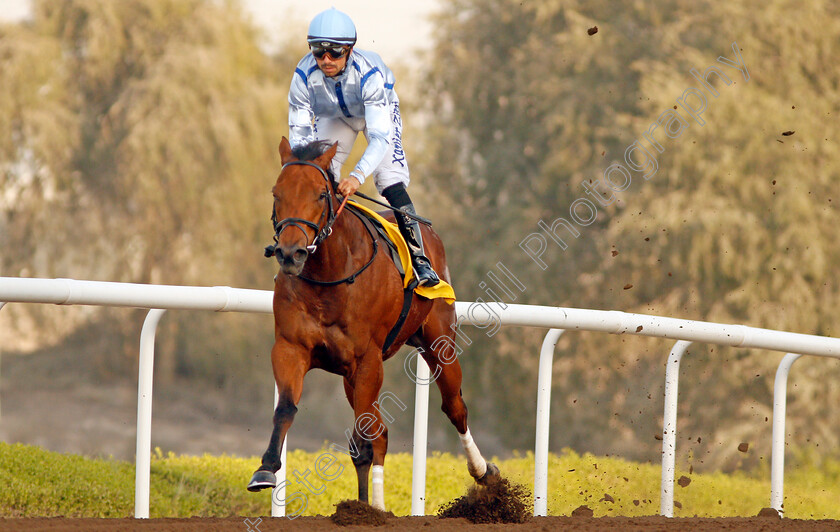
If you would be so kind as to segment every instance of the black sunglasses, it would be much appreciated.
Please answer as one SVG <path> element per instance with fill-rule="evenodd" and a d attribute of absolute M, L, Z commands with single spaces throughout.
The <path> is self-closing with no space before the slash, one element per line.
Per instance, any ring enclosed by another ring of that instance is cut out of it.
<path fill-rule="evenodd" d="M 311 52 L 315 58 L 322 59 L 325 54 L 329 54 L 332 59 L 339 59 L 345 55 L 349 51 L 349 47 L 339 46 L 332 46 L 326 47 L 318 45 L 310 45 Z"/>

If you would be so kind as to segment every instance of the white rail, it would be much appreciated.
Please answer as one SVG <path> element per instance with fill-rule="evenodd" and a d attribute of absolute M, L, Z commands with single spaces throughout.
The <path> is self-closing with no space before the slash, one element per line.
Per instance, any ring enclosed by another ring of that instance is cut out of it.
<path fill-rule="evenodd" d="M 141 284 L 64 279 L 47 279 L 0 277 L 0 302 L 51 303 L 62 305 L 86 305 L 168 309 L 271 313 L 272 295 L 270 291 L 231 288 L 226 286 L 204 287 Z"/>
<path fill-rule="evenodd" d="M 500 323 L 504 325 L 532 326 L 552 329 L 545 337 L 541 356 L 537 406 L 539 420 L 536 429 L 534 511 L 535 515 L 547 515 L 547 456 L 549 421 L 546 405 L 550 404 L 550 389 L 551 366 L 547 347 L 556 343 L 559 334 L 555 330 L 567 331 L 574 330 L 602 332 L 616 334 L 632 334 L 677 340 L 666 367 L 666 393 L 663 426 L 662 473 L 660 495 L 660 515 L 673 517 L 674 468 L 676 448 L 677 395 L 679 362 L 686 348 L 694 341 L 736 347 L 766 349 L 800 354 L 840 358 L 840 339 L 743 326 L 612 311 L 506 304 L 484 302 L 485 307 L 492 305 Z M 780 500 L 783 487 L 783 457 L 779 459 L 774 455 L 775 472 L 771 474 L 771 498 Z M 476 319 L 469 308 L 476 303 L 456 302 L 456 310 L 460 324 L 475 324 L 487 328 L 487 322 Z M 414 449 L 426 449 L 426 433 L 415 424 Z M 781 430 L 773 432 L 773 449 L 784 449 L 783 413 Z M 412 493 L 412 515 L 420 515 L 414 509 L 422 509 L 418 494 Z M 778 394 L 777 390 L 773 403 L 779 404 Z M 427 415 L 416 406 L 416 414 Z M 781 506 L 774 506 L 780 512 Z"/>
<path fill-rule="evenodd" d="M 680 362 L 691 342 L 680 340 L 673 346 L 666 365 L 664 412 L 663 417 L 661 482 L 660 505 L 660 514 L 671 517 L 673 516 L 674 501 L 674 482 L 675 470 L 677 405 Z"/>
<path fill-rule="evenodd" d="M 151 309 L 148 313 L 141 332 L 139 360 L 138 385 L 138 401 L 135 468 L 135 518 L 149 518 L 150 482 L 151 440 L 154 350 L 156 331 L 159 323 L 166 310 L 162 309 Z"/>
<path fill-rule="evenodd" d="M 547 465 L 552 356 L 557 341 L 564 330 L 581 330 L 621 334 L 633 334 L 679 340 L 669 359 L 663 432 L 663 466 L 660 514 L 673 516 L 673 470 L 676 435 L 676 392 L 678 379 L 679 359 L 690 342 L 701 342 L 738 347 L 767 349 L 799 354 L 840 358 L 840 339 L 749 327 L 611 311 L 490 303 L 481 303 L 493 306 L 501 324 L 550 328 L 542 347 L 538 388 L 535 464 L 535 515 L 545 515 L 547 511 Z M 0 310 L 6 302 L 43 303 L 131 307 L 151 309 L 143 329 L 140 352 L 140 375 L 138 381 L 138 413 L 135 517 L 148 518 L 151 431 L 152 370 L 156 326 L 166 309 L 272 313 L 272 292 L 221 287 L 193 287 L 88 281 L 65 279 L 39 279 L 0 277 Z M 414 458 L 412 489 L 412 515 L 424 514 L 428 405 L 428 384 L 418 384 L 415 411 Z M 784 403 L 779 401 L 780 378 L 777 374 L 773 439 L 772 505 L 780 511 L 783 489 Z M 478 322 L 470 308 L 478 303 L 456 302 L 459 323 L 486 326 L 486 322 Z M 418 382 L 429 379 L 428 368 L 418 356 Z M 784 373 L 785 383 L 792 360 L 786 359 Z M 282 515 L 282 509 L 272 507 L 272 515 Z M 285 472 L 281 470 L 277 476 L 282 481 Z"/>
<path fill-rule="evenodd" d="M 194 287 L 163 285 L 153 285 L 61 279 L 44 279 L 0 277 L 0 302 L 51 303 L 62 305 L 91 305 L 146 308 L 150 309 L 143 326 L 140 339 L 135 484 L 135 518 L 149 518 L 149 510 L 152 401 L 154 348 L 157 325 L 167 309 L 223 311 L 236 312 L 272 313 L 272 292 L 224 287 Z M 272 514 L 282 515 L 284 508 L 278 508 L 272 496 Z M 284 467 L 279 474 L 286 473 Z"/>
<path fill-rule="evenodd" d="M 771 507 L 777 510 L 781 516 L 784 512 L 783 505 L 784 459 L 787 383 L 792 364 L 801 357 L 801 355 L 788 353 L 782 360 L 777 370 L 774 386 L 774 400 L 772 434 L 771 465 Z"/>
<path fill-rule="evenodd" d="M 547 515 L 548 454 L 549 450 L 550 404 L 553 364 L 553 356 L 557 343 L 564 332 L 562 329 L 550 329 L 544 339 L 541 350 L 539 362 L 537 403 L 536 409 L 535 461 L 534 484 L 534 515 L 543 516 Z"/>

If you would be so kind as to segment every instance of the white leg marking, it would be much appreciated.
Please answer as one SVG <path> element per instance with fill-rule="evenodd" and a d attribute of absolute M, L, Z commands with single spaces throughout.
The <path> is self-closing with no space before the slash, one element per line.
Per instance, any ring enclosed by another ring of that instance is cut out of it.
<path fill-rule="evenodd" d="M 459 436 L 467 457 L 468 465 L 468 470 L 472 477 L 477 479 L 482 477 L 486 473 L 487 465 L 479 450 L 473 440 L 469 429 L 468 427 L 465 434 Z"/>
<path fill-rule="evenodd" d="M 372 507 L 385 511 L 384 496 L 384 466 L 378 465 L 373 465 L 371 469 L 372 499 Z"/>

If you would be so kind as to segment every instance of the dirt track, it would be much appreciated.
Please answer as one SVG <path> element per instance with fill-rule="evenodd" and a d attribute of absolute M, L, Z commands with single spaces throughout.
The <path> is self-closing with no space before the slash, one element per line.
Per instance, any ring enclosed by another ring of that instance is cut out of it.
<path fill-rule="evenodd" d="M 572 517 L 549 517 L 533 518 L 522 524 L 472 524 L 465 519 L 443 519 L 429 516 L 391 518 L 382 526 L 360 525 L 342 527 L 335 524 L 327 517 L 303 517 L 293 520 L 282 518 L 263 518 L 258 524 L 252 517 L 249 525 L 242 517 L 226 518 L 157 519 L 145 520 L 123 519 L 84 519 L 56 518 L 0 519 L 0 530 L 36 532 L 75 531 L 109 532 L 136 531 L 254 532 L 283 531 L 308 531 L 407 530 L 468 532 L 493 530 L 542 531 L 556 530 L 573 531 L 597 531 L 604 530 L 649 532 L 668 531 L 780 531 L 840 531 L 840 520 L 784 520 L 762 517 L 738 518 L 684 518 L 642 517 L 630 518 L 614 517 L 594 518 Z"/>

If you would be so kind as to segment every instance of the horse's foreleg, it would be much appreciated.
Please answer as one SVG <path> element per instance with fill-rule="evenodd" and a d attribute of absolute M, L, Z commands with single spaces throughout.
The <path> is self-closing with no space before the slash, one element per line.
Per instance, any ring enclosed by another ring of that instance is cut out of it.
<path fill-rule="evenodd" d="M 351 455 L 351 459 L 356 471 L 357 476 L 358 494 L 358 500 L 369 503 L 369 475 L 373 459 L 373 447 L 371 442 L 364 438 L 354 431 L 353 436 L 353 442 L 355 453 Z"/>
<path fill-rule="evenodd" d="M 357 473 L 358 500 L 369 503 L 369 487 L 368 478 L 373 458 L 373 450 L 371 442 L 363 438 L 356 433 L 354 425 L 350 452 L 351 460 Z M 344 390 L 348 402 L 355 412 L 354 400 L 355 392 L 354 388 L 348 379 L 344 378 Z"/>
<path fill-rule="evenodd" d="M 371 506 L 384 511 L 384 461 L 387 450 L 387 428 L 383 422 L 381 415 L 375 406 L 381 386 L 383 374 L 382 363 L 378 353 L 371 353 L 368 358 L 370 362 L 360 364 L 353 379 L 354 383 L 351 404 L 354 408 L 355 420 L 353 437 L 357 453 L 353 457 L 353 463 L 356 469 L 359 489 L 359 500 L 368 502 L 368 475 L 371 475 Z M 348 384 L 344 383 L 349 400 Z"/>
<path fill-rule="evenodd" d="M 247 487 L 249 491 L 259 491 L 263 489 L 276 487 L 276 472 L 281 466 L 280 450 L 287 433 L 293 421 L 302 392 L 303 378 L 308 367 L 301 358 L 295 356 L 287 346 L 281 346 L 277 342 L 272 350 L 272 363 L 279 396 L 273 418 L 273 428 L 268 447 L 262 457 L 261 465 L 253 475 Z"/>

